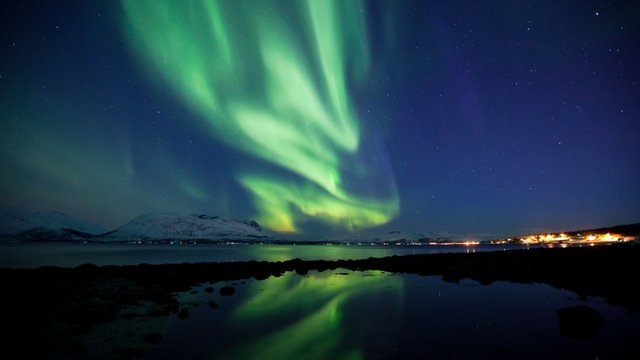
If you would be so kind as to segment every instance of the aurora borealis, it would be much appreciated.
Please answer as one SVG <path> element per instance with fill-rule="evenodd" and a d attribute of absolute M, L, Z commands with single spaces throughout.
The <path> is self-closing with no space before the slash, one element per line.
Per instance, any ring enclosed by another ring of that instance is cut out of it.
<path fill-rule="evenodd" d="M 312 276 L 298 278 L 284 277 L 270 278 L 261 282 L 253 283 L 249 290 L 250 299 L 236 308 L 232 317 L 234 321 L 248 327 L 263 323 L 275 324 L 285 314 L 296 316 L 296 320 L 266 334 L 258 334 L 257 339 L 235 349 L 223 357 L 230 359 L 243 359 L 260 357 L 266 359 L 290 359 L 295 358 L 320 359 L 329 357 L 335 359 L 365 359 L 361 349 L 355 346 L 351 340 L 366 342 L 364 334 L 373 317 L 386 322 L 389 330 L 402 311 L 402 305 L 404 286 L 402 279 L 380 271 L 371 271 L 363 274 L 343 273 L 317 273 Z M 378 304 L 384 303 L 386 311 L 381 311 L 376 314 L 368 314 L 368 321 L 350 321 L 348 312 L 358 308 L 365 298 L 378 298 Z"/>
<path fill-rule="evenodd" d="M 2 15 L 0 74 L 0 206 L 60 211 L 113 228 L 141 214 L 152 212 L 203 213 L 257 221 L 268 229 L 311 237 L 394 230 L 467 234 L 500 233 L 538 229 L 571 229 L 637 222 L 640 215 L 639 167 L 640 103 L 638 99 L 640 32 L 638 6 L 627 2 L 572 1 L 559 4 L 519 1 L 491 3 L 432 1 L 182 1 L 122 0 L 68 4 L 25 2 L 8 5 Z"/>
<path fill-rule="evenodd" d="M 361 152 L 362 126 L 351 102 L 348 87 L 348 77 L 366 76 L 368 57 L 366 29 L 359 2 L 306 1 L 253 3 L 216 1 L 124 1 L 124 6 L 135 48 L 145 64 L 149 62 L 201 116 L 216 137 L 234 147 L 297 176 L 274 176 L 273 172 L 257 173 L 251 169 L 242 169 L 237 179 L 253 194 L 261 223 L 274 230 L 296 232 L 296 217 L 315 217 L 350 229 L 383 224 L 397 214 L 398 202 L 392 176 L 371 171 L 379 167 Z M 384 185 L 385 197 L 379 199 L 345 189 L 344 176 L 352 176 L 361 183 L 374 176 L 389 181 Z"/>

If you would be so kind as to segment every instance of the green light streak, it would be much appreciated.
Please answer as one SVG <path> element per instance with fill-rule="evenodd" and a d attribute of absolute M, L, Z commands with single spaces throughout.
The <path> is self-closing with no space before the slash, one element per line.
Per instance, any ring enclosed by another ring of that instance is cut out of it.
<path fill-rule="evenodd" d="M 360 2 L 315 0 L 301 1 L 195 1 L 123 0 L 127 28 L 132 47 L 152 77 L 160 75 L 193 110 L 202 117 L 208 130 L 232 147 L 272 164 L 288 175 L 275 177 L 253 171 L 243 171 L 237 178 L 252 193 L 260 222 L 273 230 L 293 232 L 297 230 L 300 222 L 310 218 L 351 229 L 384 224 L 398 213 L 399 202 L 392 176 L 377 173 L 369 167 L 370 157 L 362 151 L 363 124 L 359 120 L 349 93 L 349 79 L 363 78 L 369 63 L 365 23 Z M 373 177 L 388 179 L 379 193 L 356 192 L 346 187 L 346 178 L 367 182 Z"/>
<path fill-rule="evenodd" d="M 262 215 L 257 220 L 271 228 L 287 231 L 295 231 L 294 225 L 290 220 L 296 217 L 296 210 L 312 217 L 321 219 L 330 224 L 341 226 L 350 230 L 363 227 L 385 223 L 394 213 L 394 209 L 389 209 L 386 204 L 373 200 L 352 198 L 345 194 L 339 193 L 340 197 L 322 191 L 313 184 L 308 183 L 302 186 L 297 186 L 296 184 L 256 177 L 244 176 L 241 182 L 247 187 L 251 189 L 258 200 L 256 204 Z M 288 205 L 295 204 L 295 208 Z"/>
<path fill-rule="evenodd" d="M 384 315 L 393 316 L 400 311 L 404 289 L 402 278 L 388 275 L 379 271 L 370 271 L 365 274 L 355 273 L 348 275 L 340 275 L 330 272 L 314 274 L 308 277 L 289 276 L 273 277 L 253 284 L 248 301 L 239 306 L 233 314 L 232 321 L 250 328 L 254 324 L 272 323 L 286 314 L 297 320 L 286 323 L 279 328 L 246 343 L 242 347 L 224 355 L 224 358 L 235 359 L 323 359 L 327 358 L 342 359 L 360 359 L 364 357 L 355 340 L 359 337 L 351 332 L 358 330 L 358 325 L 343 321 L 345 315 L 358 310 L 357 305 L 363 298 L 382 297 L 386 299 Z"/>

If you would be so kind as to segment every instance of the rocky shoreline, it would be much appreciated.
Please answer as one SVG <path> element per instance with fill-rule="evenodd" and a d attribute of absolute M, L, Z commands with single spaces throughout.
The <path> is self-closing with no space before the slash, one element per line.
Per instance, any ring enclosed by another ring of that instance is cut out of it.
<path fill-rule="evenodd" d="M 293 271 L 303 276 L 312 271 L 323 271 L 335 269 L 362 270 L 382 270 L 388 272 L 440 276 L 446 281 L 456 282 L 464 278 L 473 279 L 484 285 L 497 281 L 507 281 L 521 283 L 542 283 L 576 292 L 582 297 L 595 296 L 605 298 L 610 304 L 623 306 L 630 311 L 640 310 L 640 296 L 633 288 L 639 273 L 637 265 L 640 255 L 640 247 L 632 243 L 595 247 L 519 250 L 498 252 L 460 253 L 397 256 L 359 260 L 305 261 L 297 259 L 281 262 L 196 263 L 124 266 L 98 266 L 87 264 L 72 268 L 44 267 L 37 269 L 0 269 L 0 280 L 4 288 L 3 302 L 8 326 L 12 329 L 7 344 L 32 343 L 33 347 L 23 348 L 22 354 L 46 358 L 48 332 L 51 324 L 63 324 L 65 330 L 72 334 L 89 333 L 96 324 L 142 316 L 163 316 L 177 313 L 179 318 L 189 315 L 173 295 L 205 284 L 254 278 L 259 280 Z M 143 303 L 147 304 L 145 313 L 129 313 L 123 310 Z M 233 288 L 224 288 L 225 293 L 233 293 Z"/>

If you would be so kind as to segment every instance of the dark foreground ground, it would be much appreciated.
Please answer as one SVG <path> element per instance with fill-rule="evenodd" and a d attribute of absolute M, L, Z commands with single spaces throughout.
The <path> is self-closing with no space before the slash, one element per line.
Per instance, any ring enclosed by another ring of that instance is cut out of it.
<path fill-rule="evenodd" d="M 543 249 L 465 254 L 461 253 L 400 256 L 359 260 L 313 261 L 292 260 L 283 262 L 256 262 L 177 264 L 125 266 L 97 266 L 88 264 L 73 268 L 44 267 L 37 269 L 1 269 L 3 324 L 6 334 L 2 336 L 2 351 L 6 354 L 13 349 L 18 350 L 22 358 L 83 358 L 83 350 L 81 344 L 65 343 L 65 336 L 53 338 L 49 335 L 53 324 L 64 334 L 81 334 L 89 332 L 98 324 L 124 318 L 139 316 L 163 316 L 180 313 L 180 304 L 172 294 L 189 290 L 193 285 L 251 278 L 260 280 L 289 271 L 305 274 L 311 270 L 323 271 L 341 268 L 352 270 L 382 270 L 390 272 L 442 276 L 444 280 L 456 282 L 463 278 L 469 278 L 484 284 L 500 281 L 524 283 L 544 283 L 576 292 L 581 296 L 597 296 L 605 298 L 610 304 L 624 306 L 630 311 L 640 310 L 640 293 L 635 289 L 640 271 L 640 247 L 633 243 L 607 246 L 559 249 Z M 122 312 L 125 308 L 141 304 L 152 304 L 144 315 Z M 117 355 L 122 358 L 141 356 L 144 350 L 135 350 Z M 148 342 L 153 343 L 154 339 L 149 337 Z"/>

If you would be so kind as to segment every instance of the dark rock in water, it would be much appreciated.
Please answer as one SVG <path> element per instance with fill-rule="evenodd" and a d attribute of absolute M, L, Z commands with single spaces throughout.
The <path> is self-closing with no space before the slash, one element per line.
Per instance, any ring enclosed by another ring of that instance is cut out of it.
<path fill-rule="evenodd" d="M 208 287 L 203 290 L 208 293 L 212 293 L 214 290 L 214 288 L 212 287 Z"/>
<path fill-rule="evenodd" d="M 265 271 L 259 271 L 254 274 L 254 279 L 259 280 L 259 281 L 268 279 L 271 275 L 269 272 Z"/>
<path fill-rule="evenodd" d="M 143 339 L 146 343 L 153 344 L 158 344 L 162 338 L 162 335 L 156 332 L 154 332 L 144 336 Z"/>
<path fill-rule="evenodd" d="M 235 288 L 228 286 L 226 286 L 220 289 L 220 295 L 222 296 L 226 296 L 233 295 L 235 292 Z"/>
<path fill-rule="evenodd" d="M 189 316 L 188 309 L 186 307 L 181 309 L 178 315 L 178 318 L 183 320 L 188 318 Z"/>
<path fill-rule="evenodd" d="M 299 275 L 307 275 L 308 273 L 308 269 L 305 267 L 297 267 L 295 270 L 295 272 Z"/>
<path fill-rule="evenodd" d="M 212 309 L 218 309 L 219 307 L 219 306 L 216 302 L 212 300 L 207 303 Z"/>
<path fill-rule="evenodd" d="M 560 333 L 565 336 L 577 338 L 590 338 L 595 336 L 602 328 L 604 324 L 604 320 L 600 313 L 594 309 L 583 305 L 579 305 L 556 310 L 559 319 Z"/>

